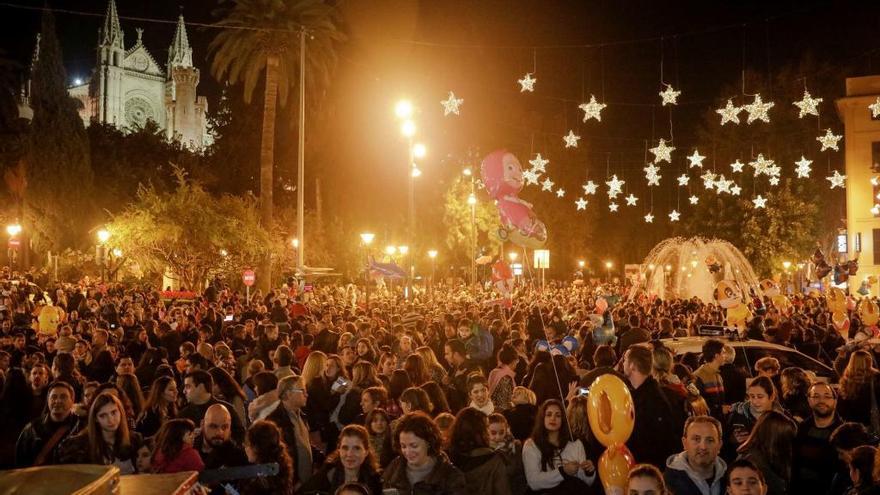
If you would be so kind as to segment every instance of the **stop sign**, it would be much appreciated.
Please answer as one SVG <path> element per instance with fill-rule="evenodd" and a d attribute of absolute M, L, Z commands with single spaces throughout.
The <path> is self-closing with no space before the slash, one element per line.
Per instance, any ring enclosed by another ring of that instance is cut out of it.
<path fill-rule="evenodd" d="M 245 286 L 250 287 L 255 283 L 255 272 L 249 269 L 242 272 L 242 280 Z"/>

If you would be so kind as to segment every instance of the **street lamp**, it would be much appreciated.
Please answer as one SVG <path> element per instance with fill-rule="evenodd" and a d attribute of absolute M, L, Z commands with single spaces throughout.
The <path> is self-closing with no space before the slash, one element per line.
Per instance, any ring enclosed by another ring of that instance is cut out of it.
<path fill-rule="evenodd" d="M 101 277 L 102 283 L 106 283 L 107 248 L 106 244 L 111 236 L 110 232 L 106 229 L 103 228 L 97 231 L 97 236 L 99 243 L 97 247 L 97 251 L 99 262 L 101 266 Z"/>
<path fill-rule="evenodd" d="M 291 244 L 294 249 L 298 249 L 299 247 L 299 240 L 298 238 L 294 238 L 291 240 Z"/>
<path fill-rule="evenodd" d="M 605 264 L 607 275 L 608 280 L 609 284 L 611 282 L 610 271 L 613 265 L 612 261 L 606 261 Z"/>
<path fill-rule="evenodd" d="M 426 157 L 427 150 L 425 145 L 420 143 L 413 144 L 413 153 L 414 157 L 420 159 Z"/>
<path fill-rule="evenodd" d="M 578 263 L 579 268 L 582 269 L 585 267 L 585 261 L 583 260 L 579 260 Z"/>
<path fill-rule="evenodd" d="M 397 247 L 397 251 L 403 256 L 406 256 L 408 253 L 408 246 L 404 245 Z"/>
<path fill-rule="evenodd" d="M 389 245 L 385 247 L 385 252 L 388 256 L 392 256 L 396 253 L 397 249 L 395 246 Z"/>
<path fill-rule="evenodd" d="M 10 237 L 8 244 L 8 254 L 10 261 L 10 266 L 15 267 L 18 256 L 17 256 L 21 241 L 21 240 L 16 237 L 22 232 L 22 226 L 18 222 L 8 225 L 6 229 Z"/>
<path fill-rule="evenodd" d="M 17 223 L 13 224 L 11 224 L 6 227 L 7 232 L 9 236 L 14 237 L 21 233 L 22 229 L 21 225 Z"/>
<path fill-rule="evenodd" d="M 518 257 L 518 253 L 516 252 L 509 252 L 508 255 L 508 257 L 512 263 L 516 261 Z"/>
<path fill-rule="evenodd" d="M 471 214 L 471 247 L 470 251 L 471 267 L 471 285 L 473 286 L 476 282 L 476 223 L 475 208 L 477 203 L 477 199 L 473 190 L 473 179 L 472 181 L 472 191 L 469 195 L 467 201 L 470 206 Z"/>
<path fill-rule="evenodd" d="M 366 265 L 364 275 L 365 281 L 366 303 L 366 307 L 369 315 L 370 303 L 370 281 L 369 277 L 370 271 L 369 246 L 372 242 L 375 236 L 373 233 L 367 232 L 359 234 L 364 248 L 366 261 Z"/>
<path fill-rule="evenodd" d="M 395 109 L 395 113 L 398 118 L 402 119 L 406 119 L 412 116 L 413 112 L 413 107 L 410 101 L 406 100 L 401 100 L 396 104 Z"/>
<path fill-rule="evenodd" d="M 402 123 L 401 128 L 401 133 L 406 137 L 410 138 L 414 136 L 416 132 L 416 125 L 412 120 L 407 120 Z"/>
<path fill-rule="evenodd" d="M 109 231 L 105 229 L 100 229 L 97 233 L 98 241 L 102 244 L 106 243 L 109 239 L 111 235 Z"/>
<path fill-rule="evenodd" d="M 431 280 L 430 287 L 433 292 L 433 288 L 435 273 L 435 260 L 437 256 L 438 251 L 434 249 L 430 249 L 427 254 L 431 261 Z"/>
<path fill-rule="evenodd" d="M 469 167 L 467 167 L 462 171 L 463 175 L 468 177 L 472 176 L 472 169 Z"/>

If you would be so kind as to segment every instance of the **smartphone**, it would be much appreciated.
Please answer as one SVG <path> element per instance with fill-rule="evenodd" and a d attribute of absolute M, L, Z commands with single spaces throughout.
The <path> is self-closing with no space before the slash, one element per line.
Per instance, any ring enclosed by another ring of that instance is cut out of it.
<path fill-rule="evenodd" d="M 331 387 L 331 392 L 337 392 L 344 388 L 347 388 L 351 383 L 343 377 L 338 377 Z"/>
<path fill-rule="evenodd" d="M 589 388 L 585 387 L 579 387 L 577 390 L 577 396 L 585 396 L 589 395 Z"/>
<path fill-rule="evenodd" d="M 226 322 L 232 321 L 234 316 L 230 314 L 225 316 L 224 321 L 228 321 Z"/>

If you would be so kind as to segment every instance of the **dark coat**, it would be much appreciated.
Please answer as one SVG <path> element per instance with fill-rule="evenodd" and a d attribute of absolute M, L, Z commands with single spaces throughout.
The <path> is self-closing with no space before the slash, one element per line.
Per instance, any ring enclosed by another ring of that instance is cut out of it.
<path fill-rule="evenodd" d="M 669 456 L 677 452 L 681 444 L 681 430 L 675 431 L 675 416 L 659 384 L 654 378 L 649 376 L 638 388 L 632 391 L 635 413 L 635 425 L 627 444 L 637 463 L 648 463 L 658 466 L 663 466 Z"/>
<path fill-rule="evenodd" d="M 470 495 L 508 495 L 512 493 L 505 461 L 502 455 L 488 448 L 479 448 L 462 455 L 453 456 L 452 461 L 464 474 L 466 482 L 466 492 Z"/>
<path fill-rule="evenodd" d="M 523 441 L 529 437 L 534 426 L 535 417 L 537 413 L 537 406 L 530 404 L 517 404 L 509 409 L 502 412 L 507 420 L 513 437 L 518 440 Z"/>
<path fill-rule="evenodd" d="M 314 475 L 296 491 L 301 495 L 323 495 L 327 494 L 332 495 L 341 486 L 345 483 L 345 473 L 338 459 L 335 463 L 325 464 Z M 371 493 L 376 494 L 382 494 L 382 478 L 378 473 L 362 465 L 358 478 L 358 482 L 368 487 Z"/>
<path fill-rule="evenodd" d="M 271 421 L 276 424 L 280 430 L 286 445 L 288 453 L 293 461 L 292 464 L 295 474 L 297 470 L 296 466 L 298 461 L 296 437 L 296 429 L 287 411 L 282 404 L 279 404 L 274 411 L 264 419 Z M 306 424 L 308 428 L 307 420 Z"/>
<path fill-rule="evenodd" d="M 449 462 L 445 455 L 441 454 L 436 459 L 436 464 L 434 468 L 425 479 L 411 486 L 407 477 L 406 460 L 401 457 L 395 458 L 386 469 L 382 477 L 384 487 L 397 489 L 400 495 L 466 495 L 465 477 L 463 473 Z"/>
<path fill-rule="evenodd" d="M 80 426 L 80 418 L 71 412 L 66 420 L 60 423 L 52 422 L 48 413 L 27 424 L 21 432 L 16 444 L 15 455 L 15 463 L 17 467 L 29 467 L 34 466 L 35 459 L 46 444 L 55 434 L 58 428 L 64 427 L 68 430 L 60 439 L 45 460 L 44 465 L 58 463 L 59 448 L 65 439 L 79 432 Z"/>

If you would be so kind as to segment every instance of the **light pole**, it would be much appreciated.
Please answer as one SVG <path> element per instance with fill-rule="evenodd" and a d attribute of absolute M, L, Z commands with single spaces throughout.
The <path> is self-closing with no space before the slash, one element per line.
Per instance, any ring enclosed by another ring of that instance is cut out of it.
<path fill-rule="evenodd" d="M 477 199 L 473 190 L 473 180 L 472 182 L 472 191 L 469 195 L 467 201 L 470 206 L 471 214 L 471 245 L 470 249 L 471 267 L 471 284 L 472 286 L 476 284 L 476 232 L 475 210 L 477 202 Z"/>
<path fill-rule="evenodd" d="M 102 228 L 97 232 L 98 242 L 99 240 L 98 249 L 98 254 L 99 262 L 101 266 L 101 277 L 102 283 L 106 283 L 105 276 L 106 278 L 106 244 L 109 239 L 111 235 L 109 231 Z"/>
<path fill-rule="evenodd" d="M 432 249 L 428 251 L 428 255 L 431 261 L 431 279 L 430 284 L 431 292 L 433 293 L 434 280 L 435 274 L 435 260 L 439 251 Z"/>
<path fill-rule="evenodd" d="M 614 264 L 610 261 L 606 261 L 605 264 L 607 275 L 608 282 L 610 283 L 611 281 L 610 271 L 613 265 Z"/>
<path fill-rule="evenodd" d="M 409 214 L 408 245 L 413 246 L 415 231 L 415 211 L 414 180 L 422 174 L 416 164 L 415 158 L 423 158 L 426 154 L 426 147 L 422 144 L 414 144 L 413 139 L 417 128 L 415 123 L 411 118 L 415 110 L 412 103 L 407 100 L 400 100 L 395 107 L 395 113 L 398 119 L 402 120 L 401 132 L 407 139 L 407 167 L 409 171 L 408 204 Z M 406 292 L 408 298 L 414 278 L 414 262 L 410 256 L 407 272 L 407 285 L 410 289 Z"/>
<path fill-rule="evenodd" d="M 359 234 L 364 248 L 366 262 L 364 280 L 365 278 L 366 307 L 369 319 L 370 301 L 370 270 L 369 247 L 375 236 L 373 233 L 367 232 Z"/>
<path fill-rule="evenodd" d="M 8 252 L 10 260 L 10 267 L 14 270 L 16 266 L 17 256 L 21 241 L 18 236 L 22 231 L 21 225 L 16 221 L 15 223 L 8 225 L 6 229 L 9 236 L 8 247 Z"/>
<path fill-rule="evenodd" d="M 783 281 L 783 285 L 782 294 L 788 294 L 788 287 L 790 275 L 789 274 L 789 270 L 792 264 L 790 261 L 787 260 L 783 262 L 784 271 L 785 275 Z"/>

